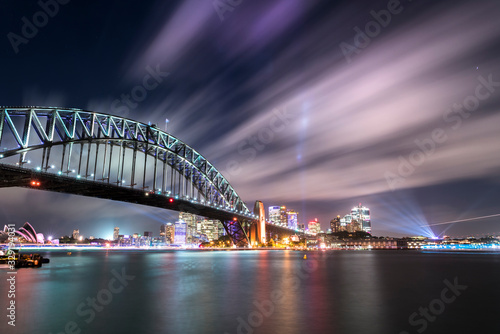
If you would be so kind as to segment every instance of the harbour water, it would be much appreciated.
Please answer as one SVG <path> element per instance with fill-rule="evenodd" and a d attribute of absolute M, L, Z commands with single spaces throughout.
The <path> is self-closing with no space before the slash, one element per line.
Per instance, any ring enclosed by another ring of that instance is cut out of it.
<path fill-rule="evenodd" d="M 325 333 L 500 333 L 500 289 L 500 253 L 488 252 L 364 251 L 341 251 L 307 252 L 289 251 L 163 251 L 111 250 L 89 251 L 81 250 L 68 255 L 65 251 L 43 252 L 52 262 L 37 269 L 19 269 L 15 277 L 15 298 L 7 298 L 10 287 L 6 268 L 1 270 L 0 293 L 2 302 L 1 333 L 283 333 L 289 334 Z M 15 300 L 15 327 L 8 325 L 7 309 L 10 300 Z"/>

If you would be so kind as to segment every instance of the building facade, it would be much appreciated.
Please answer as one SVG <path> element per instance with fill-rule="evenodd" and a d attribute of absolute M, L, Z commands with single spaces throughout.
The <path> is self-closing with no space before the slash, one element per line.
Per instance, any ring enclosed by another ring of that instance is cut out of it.
<path fill-rule="evenodd" d="M 269 221 L 272 223 L 277 224 L 281 223 L 281 215 L 280 206 L 270 206 L 268 209 Z"/>

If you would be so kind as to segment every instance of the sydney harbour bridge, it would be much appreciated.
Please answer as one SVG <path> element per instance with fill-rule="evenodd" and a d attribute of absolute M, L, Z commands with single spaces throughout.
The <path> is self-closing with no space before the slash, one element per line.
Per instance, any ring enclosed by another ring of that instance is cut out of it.
<path fill-rule="evenodd" d="M 202 154 L 177 138 L 155 126 L 112 115 L 84 110 L 50 107 L 1 107 L 0 115 L 0 187 L 23 187 L 114 200 L 191 213 L 220 221 L 236 246 L 243 247 L 277 236 L 293 235 L 296 231 L 265 221 L 265 212 L 262 202 L 256 200 L 253 213 L 223 175 Z"/>

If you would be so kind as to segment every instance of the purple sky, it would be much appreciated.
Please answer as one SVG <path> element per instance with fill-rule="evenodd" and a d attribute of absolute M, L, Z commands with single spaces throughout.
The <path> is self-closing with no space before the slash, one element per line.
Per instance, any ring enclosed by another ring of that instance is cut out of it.
<path fill-rule="evenodd" d="M 317 217 L 326 231 L 332 217 L 345 214 L 360 202 L 371 208 L 374 235 L 434 235 L 500 234 L 499 217 L 427 228 L 420 225 L 500 213 L 498 202 L 500 187 L 500 73 L 498 65 L 500 31 L 498 1 L 403 2 L 393 8 L 390 21 L 383 15 L 391 1 L 351 2 L 282 0 L 246 1 L 222 14 L 215 9 L 212 1 L 187 0 L 183 1 L 147 1 L 136 4 L 90 2 L 65 4 L 53 18 L 15 52 L 8 38 L 4 38 L 2 51 L 4 80 L 0 94 L 4 105 L 49 105 L 93 110 L 160 124 L 169 118 L 169 131 L 198 150 L 221 170 L 250 208 L 255 200 L 263 200 L 266 206 L 283 204 L 298 211 L 302 223 Z M 161 222 L 175 219 L 177 213 L 113 202 L 17 189 L 0 189 L 0 219 L 22 225 L 26 220 L 45 233 L 66 234 L 79 227 L 83 234 L 109 236 L 115 225 L 122 226 L 126 234 L 150 229 L 157 233 Z M 113 102 L 142 82 L 148 66 L 170 73 L 136 108 L 116 108 Z M 31 5 L 10 3 L 11 10 L 3 10 L 1 28 L 5 36 L 10 32 L 21 34 L 23 16 L 30 18 L 41 8 L 35 3 Z M 370 40 L 355 41 L 358 27 L 363 32 L 369 27 Z M 385 19 L 384 27 L 374 21 L 374 12 Z M 346 56 L 342 48 L 348 45 L 354 52 Z"/>

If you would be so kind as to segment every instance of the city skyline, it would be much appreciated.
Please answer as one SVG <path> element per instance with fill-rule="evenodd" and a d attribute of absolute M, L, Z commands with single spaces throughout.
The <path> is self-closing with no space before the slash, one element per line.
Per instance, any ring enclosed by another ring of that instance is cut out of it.
<path fill-rule="evenodd" d="M 499 233 L 498 217 L 430 227 L 425 225 L 497 214 L 500 189 L 498 120 L 500 100 L 497 40 L 499 36 L 498 6 L 490 0 L 477 5 L 466 1 L 438 3 L 427 1 L 401 3 L 389 11 L 387 1 L 363 2 L 354 9 L 346 2 L 317 3 L 279 2 L 259 4 L 245 3 L 220 17 L 211 2 L 200 4 L 193 1 L 166 3 L 155 1 L 138 4 L 69 3 L 60 6 L 58 13 L 28 38 L 23 35 L 24 16 L 29 21 L 42 9 L 38 3 L 27 4 L 13 3 L 0 24 L 5 36 L 0 53 L 9 82 L 0 93 L 2 105 L 48 105 L 96 110 L 159 125 L 195 148 L 212 161 L 251 208 L 257 199 L 266 205 L 284 205 L 299 212 L 303 225 L 317 217 L 325 231 L 331 219 L 360 201 L 372 209 L 373 235 L 458 235 Z M 140 221 L 145 231 L 177 214 L 169 211 L 95 199 L 15 188 L 0 190 L 1 203 L 0 220 L 20 226 L 27 221 L 54 234 L 78 227 L 96 236 L 122 220 L 125 229 Z"/>

